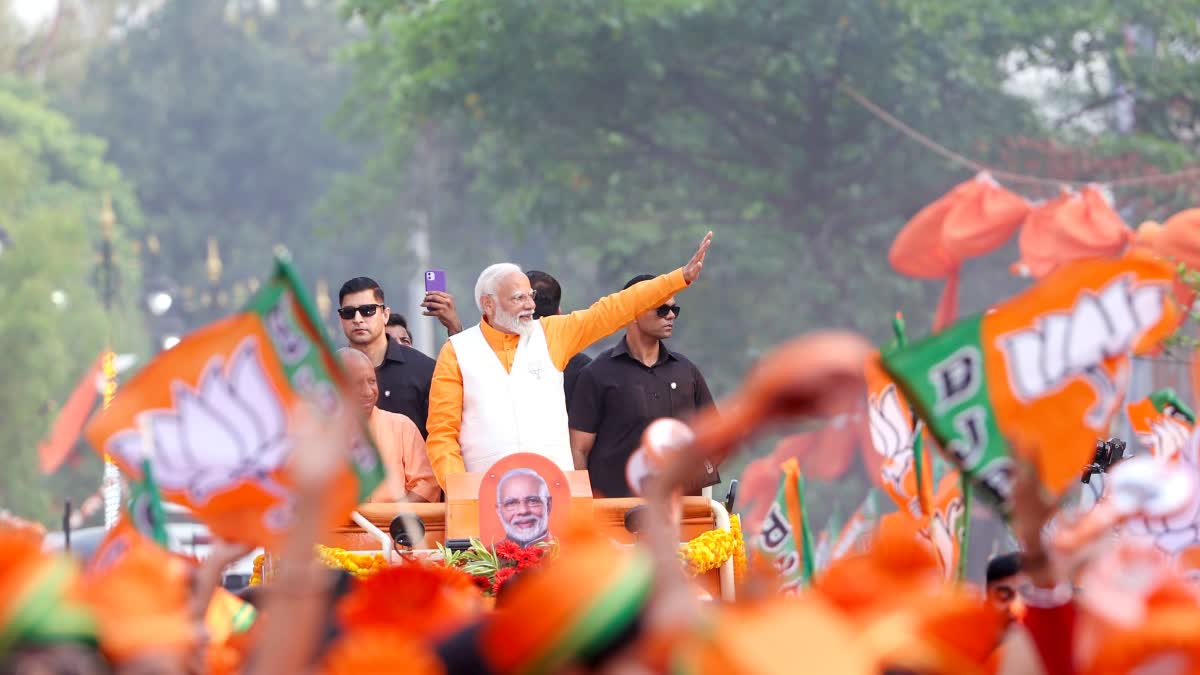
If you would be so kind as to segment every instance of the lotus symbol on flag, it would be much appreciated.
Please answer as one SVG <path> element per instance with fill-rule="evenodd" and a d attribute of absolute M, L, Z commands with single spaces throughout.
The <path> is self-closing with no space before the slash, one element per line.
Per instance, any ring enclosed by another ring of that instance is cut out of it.
<path fill-rule="evenodd" d="M 1174 462 L 1161 458 L 1129 459 L 1113 468 L 1113 472 L 1131 476 L 1130 482 L 1140 478 L 1141 485 L 1133 485 L 1144 493 L 1147 506 L 1140 508 L 1139 516 L 1124 523 L 1121 529 L 1123 534 L 1137 538 L 1148 538 L 1162 551 L 1173 554 L 1200 543 L 1200 481 L 1196 480 L 1198 468 L 1197 453 L 1200 448 L 1200 433 L 1193 432 L 1184 444 Z M 1137 490 L 1121 489 L 1117 486 L 1106 489 L 1106 498 L 1115 499 L 1116 493 L 1137 494 Z"/>
<path fill-rule="evenodd" d="M 961 498 L 955 498 L 942 510 L 935 511 L 930 518 L 928 530 L 920 532 L 927 537 L 935 550 L 946 579 L 951 579 L 956 571 L 955 566 L 958 535 L 962 519 L 965 515 L 965 508 Z"/>
<path fill-rule="evenodd" d="M 878 395 L 870 397 L 868 406 L 869 428 L 873 449 L 885 459 L 881 469 L 882 476 L 895 490 L 898 495 L 906 495 L 905 478 L 912 470 L 914 433 L 912 426 L 904 412 L 895 384 L 888 384 Z"/>
<path fill-rule="evenodd" d="M 1190 430 L 1182 423 L 1171 416 L 1169 412 L 1163 418 L 1150 421 L 1151 433 L 1138 433 L 1137 438 L 1142 445 L 1150 449 L 1156 458 L 1166 461 L 1177 459 L 1186 443 Z"/>
<path fill-rule="evenodd" d="M 195 505 L 205 504 L 215 493 L 234 488 L 238 483 L 253 482 L 273 493 L 284 495 L 284 490 L 269 475 L 283 466 L 291 447 L 284 408 L 263 367 L 257 338 L 249 337 L 236 348 L 226 367 L 224 355 L 213 356 L 204 367 L 196 388 L 178 380 L 171 383 L 173 409 L 148 411 L 138 415 L 138 428 L 124 430 L 114 436 L 107 450 L 132 466 L 140 466 L 144 459 L 150 459 L 157 484 L 166 491 L 184 492 Z"/>

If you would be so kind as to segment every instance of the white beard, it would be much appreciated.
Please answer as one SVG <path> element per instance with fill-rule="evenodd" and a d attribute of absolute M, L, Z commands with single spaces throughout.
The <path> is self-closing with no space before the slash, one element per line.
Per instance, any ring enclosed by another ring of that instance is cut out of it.
<path fill-rule="evenodd" d="M 521 337 L 527 337 L 533 330 L 534 321 L 530 313 L 528 320 L 522 320 L 518 314 L 510 314 L 497 307 L 492 322 L 494 326 L 508 332 L 514 333 Z"/>
<path fill-rule="evenodd" d="M 524 546 L 540 538 L 545 535 L 548 529 L 548 514 L 540 518 L 536 519 L 536 522 L 524 526 L 513 523 L 502 521 L 506 534 L 509 538 Z"/>

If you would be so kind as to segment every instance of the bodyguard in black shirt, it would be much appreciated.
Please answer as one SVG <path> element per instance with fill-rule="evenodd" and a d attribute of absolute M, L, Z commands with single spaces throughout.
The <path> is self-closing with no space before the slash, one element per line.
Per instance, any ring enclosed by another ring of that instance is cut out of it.
<path fill-rule="evenodd" d="M 426 425 L 429 395 L 435 360 L 410 347 L 399 344 L 385 333 L 385 327 L 390 315 L 382 289 L 374 280 L 366 277 L 359 277 L 347 281 L 339 291 L 339 316 L 344 333 L 351 346 L 367 355 L 376 367 L 379 393 L 377 407 L 383 410 L 404 415 L 414 422 L 423 437 L 427 436 Z"/>
<path fill-rule="evenodd" d="M 668 349 L 662 341 L 670 337 L 680 308 L 672 296 L 660 306 L 641 315 L 628 327 L 625 336 L 613 347 L 604 351 L 580 373 L 569 408 L 571 443 L 577 469 L 586 468 L 590 474 L 592 488 L 597 497 L 633 497 L 626 480 L 626 466 L 648 423 L 662 417 L 689 418 L 698 410 L 712 404 L 711 392 L 698 368 L 683 355 Z M 696 495 L 701 488 L 721 482 L 715 467 L 701 467 L 689 488 Z M 648 275 L 639 275 L 626 284 L 625 289 L 654 277 Z"/>
<path fill-rule="evenodd" d="M 561 314 L 561 303 L 562 291 L 559 282 L 551 275 L 543 271 L 531 270 L 526 273 L 532 289 L 536 292 L 535 303 L 534 319 Z M 565 400 L 569 411 L 574 391 L 579 374 L 586 365 L 591 362 L 591 358 L 581 351 L 569 360 L 563 372 Z"/>

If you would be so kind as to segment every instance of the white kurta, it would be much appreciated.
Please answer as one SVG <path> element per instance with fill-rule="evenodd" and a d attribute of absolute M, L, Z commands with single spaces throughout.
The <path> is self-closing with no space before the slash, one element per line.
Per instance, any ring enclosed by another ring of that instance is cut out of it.
<path fill-rule="evenodd" d="M 574 470 L 569 438 L 568 422 L 562 372 L 552 362 L 542 324 L 536 320 L 531 334 L 520 337 L 510 373 L 506 371 L 498 356 L 487 342 L 479 325 L 450 337 L 463 379 L 463 407 L 458 441 L 467 472 L 484 472 L 502 457 L 519 452 L 530 452 L 546 456 L 564 471 Z"/>

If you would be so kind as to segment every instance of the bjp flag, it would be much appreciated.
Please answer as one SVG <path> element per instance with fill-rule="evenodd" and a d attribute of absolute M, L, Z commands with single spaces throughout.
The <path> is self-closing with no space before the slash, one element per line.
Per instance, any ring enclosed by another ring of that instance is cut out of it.
<path fill-rule="evenodd" d="M 901 510 L 884 516 L 881 521 L 904 520 L 914 522 L 917 534 L 935 553 L 939 567 L 947 581 L 954 579 L 960 568 L 961 557 L 965 548 L 969 515 L 967 503 L 961 488 L 961 478 L 957 472 L 949 472 L 942 477 L 929 515 L 912 514 Z"/>
<path fill-rule="evenodd" d="M 920 430 L 913 417 L 908 403 L 894 382 L 882 368 L 878 359 L 867 361 L 864 372 L 868 390 L 867 411 L 867 445 L 880 460 L 875 479 L 900 509 L 908 510 L 913 516 L 920 516 L 929 510 L 932 475 L 930 461 L 918 462 L 914 446 L 920 442 Z"/>
<path fill-rule="evenodd" d="M 1058 268 L 1033 287 L 979 316 L 961 321 L 946 330 L 882 356 L 882 364 L 928 426 L 949 460 L 980 486 L 982 495 L 1007 514 L 1010 503 L 1014 452 L 1034 462 L 1044 486 L 1060 495 L 1080 474 L 1094 453 L 1094 439 L 1106 435 L 1111 417 L 1122 402 L 1130 374 L 1130 355 L 1150 349 L 1176 329 L 1181 313 L 1170 298 L 1175 272 L 1168 264 L 1135 254 L 1118 259 L 1095 259 L 1072 262 Z"/>
<path fill-rule="evenodd" d="M 1162 460 L 1174 460 L 1178 458 L 1192 431 L 1195 419 L 1194 414 L 1190 408 L 1180 400 L 1175 392 L 1169 388 L 1156 391 L 1145 398 L 1134 403 L 1127 404 L 1126 409 L 1132 429 L 1142 445 L 1149 449 L 1152 455 Z"/>
<path fill-rule="evenodd" d="M 791 457 L 781 465 L 782 474 L 776 496 L 767 513 L 755 542 L 757 549 L 763 554 L 771 558 L 782 579 L 781 589 L 785 594 L 793 595 L 810 583 L 816 570 L 813 539 L 805 507 L 804 482 L 797 459 Z"/>
<path fill-rule="evenodd" d="M 109 408 L 97 414 L 86 428 L 86 437 L 99 452 L 109 455 L 126 474 L 140 480 L 144 461 L 148 461 L 163 499 L 187 507 L 220 538 L 272 548 L 291 522 L 292 506 L 287 465 L 294 442 L 292 434 L 301 402 L 330 418 L 342 411 L 341 372 L 295 272 L 286 260 L 279 259 L 272 277 L 242 311 L 199 330 L 149 364 L 126 385 Z M 333 478 L 325 502 L 327 526 L 336 526 L 381 483 L 383 471 L 377 450 L 359 433 L 339 474 Z"/>

